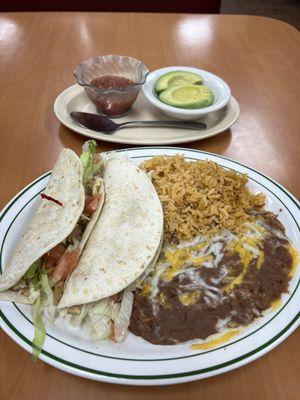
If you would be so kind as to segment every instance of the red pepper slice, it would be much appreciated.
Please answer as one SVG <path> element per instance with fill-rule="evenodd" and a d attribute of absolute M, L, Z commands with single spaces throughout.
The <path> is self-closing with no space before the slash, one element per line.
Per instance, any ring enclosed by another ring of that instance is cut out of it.
<path fill-rule="evenodd" d="M 58 200 L 57 200 L 54 198 L 43 193 L 40 194 L 42 198 L 53 202 L 63 207 L 63 203 Z"/>

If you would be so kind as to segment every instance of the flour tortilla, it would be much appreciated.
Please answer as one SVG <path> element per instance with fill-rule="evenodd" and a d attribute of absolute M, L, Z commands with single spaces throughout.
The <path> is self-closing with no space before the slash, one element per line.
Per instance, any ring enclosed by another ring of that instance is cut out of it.
<path fill-rule="evenodd" d="M 61 206 L 52 201 L 42 198 L 39 206 L 34 216 L 18 244 L 9 262 L 0 278 L 0 300 L 13 301 L 28 304 L 32 303 L 28 296 L 20 294 L 15 291 L 9 289 L 18 283 L 33 263 L 46 253 L 64 240 L 70 235 L 83 211 L 85 202 L 85 193 L 83 183 L 83 170 L 81 162 L 78 156 L 72 151 L 68 149 L 64 149 L 60 154 L 58 161 L 54 167 L 49 181 L 44 193 L 61 202 L 63 206 Z M 89 223 L 86 228 L 79 246 L 81 252 L 100 213 L 104 198 L 104 188 L 103 184 L 100 190 L 101 198 L 101 203 L 98 209 L 93 215 Z"/>
<path fill-rule="evenodd" d="M 147 268 L 156 256 L 161 242 L 163 230 L 163 213 L 161 203 L 149 177 L 142 171 L 125 159 L 110 159 L 105 162 L 103 175 L 106 195 L 105 202 L 99 218 L 83 251 L 78 264 L 67 282 L 58 308 L 63 308 L 90 303 L 113 295 L 119 292 L 136 280 Z"/>

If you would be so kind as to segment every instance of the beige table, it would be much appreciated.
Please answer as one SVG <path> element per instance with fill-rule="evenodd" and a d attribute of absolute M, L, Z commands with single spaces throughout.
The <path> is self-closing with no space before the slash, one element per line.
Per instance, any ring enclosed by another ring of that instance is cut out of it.
<path fill-rule="evenodd" d="M 18 14 L 1 14 L 0 19 L 0 168 L 1 172 L 0 191 L 1 207 L 26 184 L 52 167 L 61 147 L 70 147 L 79 152 L 84 139 L 60 125 L 52 111 L 54 99 L 64 89 L 74 83 L 72 72 L 75 65 L 82 60 L 100 54 L 127 54 L 143 60 L 151 70 L 168 65 L 189 65 L 208 70 L 221 76 L 230 86 L 241 107 L 240 119 L 231 130 L 213 138 L 185 146 L 226 155 L 260 170 L 280 182 L 296 196 L 300 197 L 299 173 L 300 167 L 300 112 L 299 107 L 300 33 L 286 23 L 260 17 L 192 15 L 132 14 L 22 13 Z M 0 336 L 0 399 L 131 399 L 218 399 L 295 400 L 300 391 L 300 334 L 298 330 L 281 345 L 266 356 L 238 370 L 202 381 L 170 387 L 150 388 L 117 386 L 84 380 L 59 371 L 41 362 L 33 364 L 28 354 L 15 344 L 2 332 Z M 100 150 L 116 149 L 122 146 L 99 142 Z"/>

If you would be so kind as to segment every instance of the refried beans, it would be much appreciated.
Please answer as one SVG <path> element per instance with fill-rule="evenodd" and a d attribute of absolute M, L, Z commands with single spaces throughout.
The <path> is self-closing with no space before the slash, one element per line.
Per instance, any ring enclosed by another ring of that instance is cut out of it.
<path fill-rule="evenodd" d="M 253 220 L 242 225 L 239 234 L 223 231 L 209 238 L 198 236 L 191 241 L 178 244 L 164 244 L 160 258 L 154 270 L 140 283 L 135 295 L 130 327 L 131 332 L 142 337 L 151 343 L 169 345 L 193 339 L 203 339 L 224 329 L 250 324 L 287 291 L 293 261 L 288 240 L 285 235 L 285 230 L 277 216 L 271 213 L 253 211 Z"/>

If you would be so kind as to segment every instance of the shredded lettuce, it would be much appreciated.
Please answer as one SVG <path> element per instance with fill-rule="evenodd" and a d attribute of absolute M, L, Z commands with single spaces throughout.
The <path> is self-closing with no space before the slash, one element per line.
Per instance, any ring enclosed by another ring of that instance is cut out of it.
<path fill-rule="evenodd" d="M 45 326 L 42 320 L 41 311 L 42 304 L 48 306 L 48 318 L 52 320 L 54 319 L 56 307 L 54 306 L 53 293 L 49 283 L 48 274 L 51 271 L 43 269 L 43 260 L 40 258 L 32 264 L 28 271 L 24 274 L 24 279 L 28 285 L 30 298 L 33 302 L 33 317 L 34 333 L 32 353 L 32 357 L 35 362 L 38 358 L 42 349 L 46 334 Z M 44 303 L 44 294 L 46 298 Z"/>
<path fill-rule="evenodd" d="M 97 342 L 106 339 L 111 335 L 112 325 L 111 319 L 107 316 L 104 315 L 100 316 L 100 315 L 96 317 L 94 315 L 93 320 L 89 319 L 86 321 L 86 325 L 89 330 L 90 336 L 93 341 Z"/>
<path fill-rule="evenodd" d="M 123 295 L 123 297 L 118 315 L 114 318 L 114 340 L 117 342 L 121 342 L 124 338 L 128 330 L 128 329 L 130 322 L 134 297 L 133 293 L 129 291 L 125 291 Z"/>
<path fill-rule="evenodd" d="M 34 303 L 40 295 L 40 291 L 38 287 L 35 285 L 34 285 L 32 281 L 29 281 L 29 296 L 30 300 Z"/>
<path fill-rule="evenodd" d="M 44 324 L 41 317 L 41 295 L 40 297 L 39 295 L 34 304 L 33 321 L 34 329 L 33 348 L 32 353 L 32 357 L 33 361 L 37 360 L 41 352 L 44 342 L 46 334 L 46 332 Z"/>
<path fill-rule="evenodd" d="M 94 196 L 100 192 L 100 189 L 103 183 L 103 179 L 99 177 L 96 177 L 94 182 L 92 186 L 92 195 Z"/>
<path fill-rule="evenodd" d="M 96 153 L 96 149 L 97 145 L 95 140 L 90 140 L 86 142 L 85 142 L 83 146 L 83 151 L 80 158 L 83 166 L 83 181 L 84 185 L 86 185 L 100 169 L 102 163 L 97 160 L 96 159 L 95 155 Z"/>
<path fill-rule="evenodd" d="M 47 310 L 48 318 L 50 321 L 54 321 L 56 310 L 56 308 L 54 304 L 54 298 L 52 289 L 51 289 L 47 273 L 42 273 L 41 276 L 40 280 L 41 284 L 41 287 L 46 296 L 45 306 L 46 305 L 47 306 Z"/>
<path fill-rule="evenodd" d="M 68 323 L 75 327 L 80 326 L 82 322 L 85 318 L 89 310 L 93 305 L 92 303 L 88 303 L 90 304 L 86 304 L 79 306 L 74 306 L 69 308 L 65 308 L 58 310 L 60 316 L 66 319 Z M 73 307 L 80 308 L 80 311 L 73 312 Z"/>
<path fill-rule="evenodd" d="M 78 315 L 73 316 L 72 321 L 73 326 L 79 326 L 82 322 L 86 316 L 88 312 L 88 311 L 91 306 L 90 304 L 83 304 L 81 308 L 80 314 Z"/>
<path fill-rule="evenodd" d="M 128 330 L 133 302 L 133 293 L 129 291 L 125 291 L 121 302 L 116 302 L 113 297 L 103 299 L 93 303 L 86 304 L 82 306 L 75 306 L 63 309 L 59 311 L 60 316 L 66 319 L 71 325 L 76 326 L 81 325 L 89 334 L 92 340 L 97 342 L 109 338 L 119 342 L 123 340 Z"/>
<path fill-rule="evenodd" d="M 118 314 L 120 309 L 120 305 L 116 303 L 112 304 L 108 299 L 104 299 L 95 303 L 89 310 L 83 322 L 83 326 L 88 330 L 91 337 L 93 341 L 100 341 L 112 336 L 113 332 L 113 321 Z"/>
<path fill-rule="evenodd" d="M 36 276 L 37 271 L 41 268 L 42 264 L 42 259 L 40 258 L 34 262 L 27 271 L 24 276 L 24 278 L 27 282 L 28 281 Z"/>

